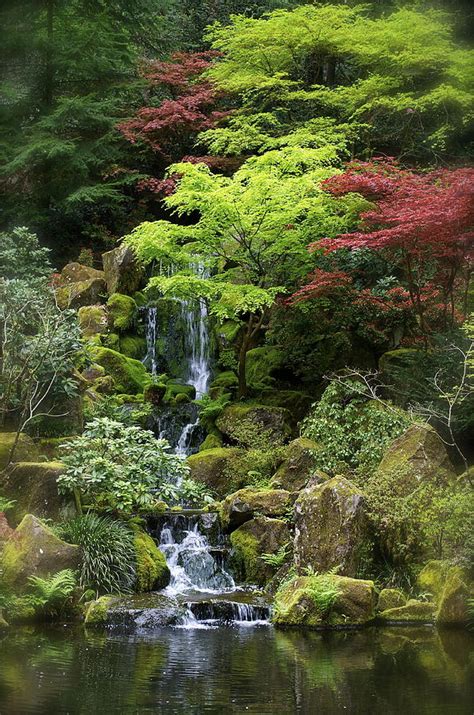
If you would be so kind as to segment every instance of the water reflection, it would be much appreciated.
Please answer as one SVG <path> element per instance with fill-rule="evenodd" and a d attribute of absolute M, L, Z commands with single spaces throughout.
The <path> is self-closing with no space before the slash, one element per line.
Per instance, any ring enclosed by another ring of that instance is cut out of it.
<path fill-rule="evenodd" d="M 35 629 L 22 628 L 4 636 L 0 642 L 0 714 L 5 715 L 107 713 L 252 713 L 256 715 L 300 713 L 408 714 L 413 713 L 472 713 L 474 664 L 472 635 L 459 631 L 439 631 L 429 628 L 392 628 L 354 632 L 322 633 L 281 632 L 268 628 L 221 628 L 214 630 L 188 630 L 164 629 L 145 636 L 129 636 L 64 627 Z"/>

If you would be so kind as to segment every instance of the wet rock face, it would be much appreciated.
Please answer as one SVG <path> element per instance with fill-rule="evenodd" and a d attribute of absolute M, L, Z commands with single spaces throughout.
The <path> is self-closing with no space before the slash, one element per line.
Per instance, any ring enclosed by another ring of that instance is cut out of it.
<path fill-rule="evenodd" d="M 332 628 L 361 626 L 373 620 L 375 613 L 375 587 L 372 581 L 348 578 L 335 575 L 315 575 L 295 578 L 278 591 L 275 600 L 273 622 L 279 627 L 291 627 L 300 626 L 312 628 Z"/>
<path fill-rule="evenodd" d="M 232 533 L 230 539 L 233 550 L 232 562 L 240 580 L 257 585 L 265 585 L 273 576 L 277 568 L 267 563 L 261 558 L 263 554 L 276 554 L 282 546 L 290 542 L 290 533 L 286 522 L 279 519 L 273 519 L 263 516 L 259 516 L 245 523 Z"/>
<path fill-rule="evenodd" d="M 57 483 L 58 477 L 64 472 L 64 466 L 59 462 L 19 462 L 13 465 L 6 471 L 0 474 L 0 493 L 6 497 L 16 501 L 9 513 L 13 524 L 18 524 L 26 514 L 33 513 L 40 518 L 64 518 L 74 513 L 73 503 L 66 497 L 59 494 Z"/>
<path fill-rule="evenodd" d="M 279 446 L 288 441 L 292 435 L 292 417 L 290 412 L 283 408 L 251 404 L 232 404 L 225 408 L 216 421 L 216 426 L 230 443 L 252 448 L 258 448 L 264 446 Z"/>
<path fill-rule="evenodd" d="M 184 605 L 179 603 L 176 599 L 157 593 L 129 596 L 104 596 L 91 603 L 88 607 L 85 618 L 85 625 L 90 627 L 115 628 L 120 627 L 128 631 L 152 630 L 159 627 L 176 623 L 184 616 L 186 610 Z"/>
<path fill-rule="evenodd" d="M 377 474 L 381 475 L 400 474 L 406 483 L 407 493 L 422 480 L 428 480 L 440 483 L 446 483 L 454 478 L 454 473 L 444 444 L 438 434 L 431 426 L 424 424 L 414 424 L 392 443 L 386 452 L 377 470 Z"/>
<path fill-rule="evenodd" d="M 228 496 L 221 504 L 220 513 L 223 527 L 227 530 L 232 531 L 251 519 L 258 513 L 258 514 L 270 517 L 283 517 L 292 506 L 293 500 L 289 492 L 284 490 L 261 490 L 253 488 L 244 488 Z"/>
<path fill-rule="evenodd" d="M 417 583 L 420 591 L 429 594 L 436 605 L 436 621 L 441 624 L 464 625 L 468 622 L 468 601 L 474 598 L 474 581 L 466 568 L 441 560 L 430 560 L 418 575 Z"/>
<path fill-rule="evenodd" d="M 28 581 L 28 577 L 32 575 L 43 577 L 48 576 L 64 569 L 76 569 L 80 561 L 80 548 L 61 540 L 35 516 L 28 514 L 23 519 L 5 545 L 0 563 L 0 571 L 6 584 L 16 589 L 24 587 Z"/>
<path fill-rule="evenodd" d="M 103 254 L 102 258 L 108 294 L 119 293 L 131 294 L 138 290 L 143 276 L 143 271 L 136 262 L 132 250 L 126 246 L 122 245 L 117 248 Z"/>
<path fill-rule="evenodd" d="M 295 561 L 299 574 L 308 566 L 319 572 L 326 572 L 339 565 L 341 575 L 356 576 L 362 557 L 367 556 L 368 540 L 368 525 L 365 509 L 365 501 L 362 492 L 344 477 L 335 477 L 325 482 L 309 487 L 301 492 L 295 503 Z"/>
<path fill-rule="evenodd" d="M 287 447 L 287 455 L 285 460 L 278 469 L 272 479 L 272 486 L 277 489 L 285 489 L 289 491 L 299 491 L 306 485 L 315 468 L 316 460 L 316 453 L 318 446 L 313 440 L 301 437 L 292 441 Z"/>

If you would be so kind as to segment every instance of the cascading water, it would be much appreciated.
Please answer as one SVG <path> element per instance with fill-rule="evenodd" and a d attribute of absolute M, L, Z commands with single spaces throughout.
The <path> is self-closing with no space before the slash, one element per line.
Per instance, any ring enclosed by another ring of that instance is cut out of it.
<path fill-rule="evenodd" d="M 167 595 L 177 598 L 187 607 L 180 624 L 182 628 L 212 627 L 219 623 L 259 624 L 268 622 L 269 610 L 268 604 L 256 598 L 252 593 L 238 588 L 226 567 L 226 546 L 224 537 L 219 528 L 217 514 L 201 514 L 189 516 L 182 513 L 168 514 L 165 520 L 156 525 L 155 538 L 166 558 L 171 575 L 170 583 L 165 591 Z M 207 393 L 211 374 L 207 307 L 204 301 L 195 302 L 180 300 L 181 318 L 179 325 L 184 327 L 184 335 L 178 336 L 184 349 L 186 367 L 178 377 L 195 388 L 198 400 Z M 176 453 L 185 456 L 192 452 L 199 429 L 199 410 L 195 404 L 184 404 L 160 411 L 155 422 L 155 427 L 159 437 L 167 439 L 173 446 Z M 158 359 L 156 345 L 158 338 L 158 312 L 156 307 L 148 307 L 146 315 L 147 354 L 143 362 L 149 366 L 153 375 L 158 373 Z M 203 277 L 207 275 L 202 265 L 194 265 L 196 275 Z"/>
<path fill-rule="evenodd" d="M 146 338 L 147 352 L 145 358 L 143 359 L 143 363 L 148 366 L 152 375 L 157 375 L 157 369 L 156 347 L 157 335 L 157 308 L 149 306 L 146 310 Z"/>
<path fill-rule="evenodd" d="M 179 599 L 186 607 L 186 612 L 178 626 L 183 628 L 210 627 L 225 623 L 237 623 L 243 625 L 260 625 L 268 623 L 270 608 L 261 596 L 255 597 L 252 591 L 239 589 L 226 567 L 226 553 L 227 549 L 224 536 L 220 529 L 217 514 L 207 513 L 188 516 L 182 514 L 168 515 L 163 523 L 157 525 L 156 531 L 160 549 L 165 555 L 171 574 L 170 585 L 164 590 L 165 594 Z"/>

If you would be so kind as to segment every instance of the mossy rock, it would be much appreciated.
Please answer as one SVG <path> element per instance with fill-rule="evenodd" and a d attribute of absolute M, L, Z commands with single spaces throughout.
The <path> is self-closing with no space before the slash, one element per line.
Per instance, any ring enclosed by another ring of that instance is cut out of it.
<path fill-rule="evenodd" d="M 0 572 L 7 587 L 12 587 L 17 591 L 27 585 L 29 576 L 35 575 L 43 578 L 68 568 L 75 570 L 78 566 L 80 561 L 80 547 L 65 542 L 56 536 L 53 531 L 36 517 L 28 513 L 22 520 L 12 536 L 5 545 L 0 562 Z"/>
<path fill-rule="evenodd" d="M 354 579 L 330 574 L 300 576 L 285 584 L 276 594 L 272 621 L 276 626 L 283 627 L 328 628 L 355 627 L 366 625 L 374 619 L 376 597 L 374 583 L 369 580 Z"/>
<path fill-rule="evenodd" d="M 114 293 L 109 298 L 107 302 L 109 325 L 112 331 L 120 333 L 128 330 L 134 325 L 137 314 L 137 306 L 132 297 L 118 293 Z"/>
<path fill-rule="evenodd" d="M 20 434 L 17 446 L 14 455 L 14 461 L 39 461 L 40 455 L 38 449 L 33 441 L 28 435 Z M 0 432 L 0 470 L 4 469 L 8 463 L 9 455 L 15 441 L 17 435 L 13 432 Z"/>
<path fill-rule="evenodd" d="M 288 410 L 281 408 L 274 408 L 252 403 L 240 403 L 227 406 L 216 420 L 216 426 L 231 443 L 254 448 L 276 446 L 284 444 L 292 437 L 292 418 Z"/>
<path fill-rule="evenodd" d="M 59 285 L 64 286 L 73 283 L 81 282 L 93 279 L 100 279 L 104 280 L 105 278 L 104 272 L 82 264 L 78 262 L 72 262 L 65 265 L 60 274 L 59 279 Z"/>
<path fill-rule="evenodd" d="M 58 489 L 58 478 L 64 471 L 63 464 L 57 462 L 17 462 L 7 470 L 0 474 L 0 495 L 16 501 L 9 513 L 9 517 L 13 523 L 19 523 L 26 514 L 31 513 L 40 518 L 63 519 L 74 515 L 74 506 L 71 500 L 59 494 Z"/>
<path fill-rule="evenodd" d="M 455 478 L 453 470 L 445 445 L 438 434 L 429 424 L 413 424 L 388 447 L 377 470 L 380 475 L 405 473 L 408 489 L 412 485 L 417 487 L 421 479 L 447 484 Z"/>
<path fill-rule="evenodd" d="M 120 352 L 130 358 L 140 360 L 143 358 L 146 352 L 146 342 L 145 338 L 135 335 L 121 335 L 119 340 Z"/>
<path fill-rule="evenodd" d="M 146 385 L 144 389 L 144 401 L 150 403 L 154 405 L 159 405 L 163 401 L 166 391 L 166 383 L 151 383 Z"/>
<path fill-rule="evenodd" d="M 151 537 L 143 531 L 137 529 L 134 539 L 134 544 L 136 559 L 136 591 L 140 593 L 164 588 L 170 583 L 170 572 L 164 554 L 160 551 Z"/>
<path fill-rule="evenodd" d="M 238 379 L 236 374 L 232 371 L 226 371 L 219 374 L 211 383 L 209 389 L 209 394 L 212 399 L 217 399 L 225 394 L 231 395 L 235 395 L 238 389 Z"/>
<path fill-rule="evenodd" d="M 249 583 L 264 586 L 273 576 L 277 567 L 267 563 L 261 558 L 264 553 L 276 554 L 280 548 L 289 543 L 290 539 L 290 534 L 287 523 L 282 520 L 260 516 L 246 522 L 231 534 L 230 539 L 232 547 L 232 564 L 238 575 L 239 580 Z"/>
<path fill-rule="evenodd" d="M 173 598 L 157 593 L 151 593 L 126 596 L 103 596 L 88 605 L 85 616 L 85 627 L 121 628 L 131 631 L 139 630 L 142 632 L 148 629 L 153 633 L 159 627 L 177 623 L 186 611 L 185 606 Z"/>
<path fill-rule="evenodd" d="M 236 448 L 214 448 L 189 456 L 187 462 L 190 468 L 190 477 L 194 480 L 204 484 L 218 495 L 224 497 L 228 492 L 232 490 L 232 481 L 231 476 L 234 471 L 234 466 L 238 461 L 239 457 L 246 453 L 244 451 Z"/>
<path fill-rule="evenodd" d="M 289 492 L 284 490 L 264 490 L 256 488 L 247 487 L 227 496 L 225 500 L 221 503 L 219 510 L 223 527 L 227 530 L 231 531 L 237 528 L 257 515 L 261 515 L 271 517 L 281 517 L 286 515 L 292 506 L 293 500 Z"/>
<path fill-rule="evenodd" d="M 112 250 L 102 254 L 102 258 L 105 278 L 109 295 L 116 293 L 131 295 L 137 291 L 144 277 L 144 270 L 137 262 L 133 253 L 130 248 L 122 244 L 122 245 Z"/>
<path fill-rule="evenodd" d="M 390 623 L 433 623 L 435 615 L 435 604 L 431 602 L 426 602 L 412 599 L 402 606 L 381 611 L 378 618 Z"/>
<path fill-rule="evenodd" d="M 436 616 L 437 622 L 441 624 L 464 625 L 468 622 L 468 601 L 474 598 L 474 583 L 467 569 L 444 560 L 430 560 L 420 572 L 417 579 L 417 584 L 420 591 L 431 596 L 437 607 Z"/>
<path fill-rule="evenodd" d="M 288 444 L 286 448 L 286 457 L 272 478 L 271 485 L 277 489 L 285 489 L 289 491 L 300 491 L 307 483 L 314 471 L 316 466 L 316 453 L 318 449 L 317 443 L 305 437 L 299 437 Z"/>
<path fill-rule="evenodd" d="M 89 305 L 80 307 L 78 313 L 79 326 L 83 337 L 90 338 L 100 334 L 104 334 L 107 332 L 108 320 L 107 310 L 105 306 L 98 304 L 96 305 Z"/>
<path fill-rule="evenodd" d="M 166 385 L 166 390 L 164 398 L 164 402 L 168 403 L 177 400 L 178 396 L 184 395 L 187 398 L 184 400 L 189 402 L 195 399 L 196 395 L 196 391 L 194 386 L 185 384 L 178 382 L 173 381 L 169 381 Z"/>
<path fill-rule="evenodd" d="M 68 284 L 55 290 L 57 303 L 60 309 L 73 308 L 77 309 L 84 306 L 95 305 L 100 302 L 106 291 L 106 285 L 104 280 L 100 278 L 94 278 L 86 280 Z"/>
<path fill-rule="evenodd" d="M 104 368 L 107 374 L 113 378 L 116 392 L 127 394 L 143 393 L 145 385 L 150 381 L 150 377 L 144 366 L 140 361 L 129 358 L 122 354 L 108 348 L 100 347 L 94 347 L 92 352 L 93 360 Z"/>
<path fill-rule="evenodd" d="M 380 592 L 377 604 L 377 609 L 379 612 L 401 607 L 405 605 L 408 600 L 401 590 L 392 588 L 385 588 Z"/>
<path fill-rule="evenodd" d="M 227 347 L 234 343 L 237 338 L 242 325 L 240 322 L 231 320 L 226 320 L 218 326 L 217 331 L 216 331 L 219 339 L 223 346 Z"/>
<path fill-rule="evenodd" d="M 259 390 L 271 386 L 275 383 L 275 374 L 283 367 L 284 359 L 284 353 L 280 348 L 273 346 L 264 346 L 251 349 L 247 352 L 246 361 L 246 378 L 248 386 L 252 389 Z"/>
<path fill-rule="evenodd" d="M 223 440 L 221 434 L 212 433 L 207 435 L 205 439 L 202 443 L 199 448 L 199 452 L 203 452 L 207 450 L 218 449 L 222 447 Z"/>
<path fill-rule="evenodd" d="M 101 345 L 120 352 L 120 336 L 116 333 L 111 332 L 101 338 Z"/>
<path fill-rule="evenodd" d="M 261 404 L 274 407 L 281 407 L 287 409 L 291 414 L 295 422 L 300 422 L 308 413 L 315 400 L 313 396 L 305 392 L 294 390 L 286 390 L 266 389 L 258 394 L 257 399 Z"/>
<path fill-rule="evenodd" d="M 326 572 L 339 565 L 341 575 L 356 576 L 363 560 L 367 558 L 370 546 L 369 529 L 364 495 L 359 488 L 343 477 L 334 477 L 320 484 L 310 486 L 302 491 L 295 503 L 295 561 L 299 574 L 309 567 L 319 572 Z"/>

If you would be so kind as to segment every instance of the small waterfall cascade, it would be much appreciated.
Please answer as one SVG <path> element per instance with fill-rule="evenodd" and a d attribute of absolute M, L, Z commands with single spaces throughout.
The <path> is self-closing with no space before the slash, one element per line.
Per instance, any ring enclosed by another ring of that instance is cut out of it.
<path fill-rule="evenodd" d="M 157 375 L 157 369 L 156 343 L 157 339 L 157 308 L 151 306 L 146 309 L 145 330 L 147 351 L 145 357 L 142 362 L 147 366 L 148 366 L 152 375 Z"/>
<path fill-rule="evenodd" d="M 196 513 L 189 515 L 178 513 L 165 516 L 156 526 L 155 533 L 160 550 L 164 553 L 171 573 L 171 581 L 164 593 L 179 599 L 187 609 L 178 626 L 182 628 L 194 628 L 211 627 L 222 624 L 237 623 L 243 625 L 260 625 L 268 623 L 270 612 L 269 604 L 261 596 L 257 597 L 252 591 L 238 588 L 226 565 L 228 549 L 225 536 L 220 529 L 218 515 L 214 513 Z"/>

